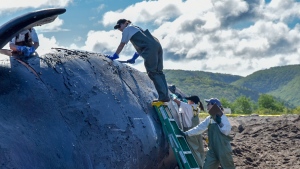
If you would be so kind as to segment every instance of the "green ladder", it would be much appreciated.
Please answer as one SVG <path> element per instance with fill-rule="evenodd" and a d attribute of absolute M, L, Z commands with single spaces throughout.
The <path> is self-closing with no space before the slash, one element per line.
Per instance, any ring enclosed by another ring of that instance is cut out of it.
<path fill-rule="evenodd" d="M 153 102 L 152 105 L 154 107 L 158 114 L 160 120 L 162 124 L 163 131 L 166 135 L 171 146 L 177 161 L 180 168 L 181 169 L 200 169 L 186 141 L 184 136 L 182 136 L 179 128 L 171 113 L 171 111 L 168 106 L 163 102 Z"/>

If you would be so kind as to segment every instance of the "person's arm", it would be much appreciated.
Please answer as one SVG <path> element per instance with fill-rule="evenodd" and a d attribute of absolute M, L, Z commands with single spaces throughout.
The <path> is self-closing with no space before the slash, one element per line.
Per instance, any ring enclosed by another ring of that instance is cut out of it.
<path fill-rule="evenodd" d="M 15 43 L 15 37 L 9 42 L 9 46 L 12 51 L 17 51 L 17 45 L 15 45 L 14 41 Z"/>
<path fill-rule="evenodd" d="M 223 114 L 221 117 L 221 121 L 222 125 L 218 125 L 221 132 L 226 135 L 229 135 L 231 131 L 231 125 L 226 115 Z"/>
<path fill-rule="evenodd" d="M 185 132 L 187 134 L 185 135 L 192 136 L 201 134 L 205 131 L 206 131 L 208 126 L 210 122 L 211 117 L 209 116 L 207 117 L 206 118 L 206 119 L 199 124 L 193 128 Z"/>
<path fill-rule="evenodd" d="M 33 46 L 35 49 L 36 50 L 39 46 L 39 42 L 33 42 Z"/>
<path fill-rule="evenodd" d="M 106 57 L 112 60 L 118 59 L 119 57 L 120 52 L 121 52 L 125 45 L 125 43 L 121 42 L 118 47 L 116 51 L 113 55 L 107 55 Z"/>
<path fill-rule="evenodd" d="M 30 33 L 32 40 L 32 46 L 33 46 L 35 50 L 39 47 L 39 39 L 35 29 L 33 28 L 32 27 Z"/>
<path fill-rule="evenodd" d="M 17 45 L 16 45 L 12 43 L 10 43 L 9 46 L 12 51 L 17 51 Z"/>
<path fill-rule="evenodd" d="M 125 43 L 121 42 L 118 47 L 115 53 L 119 55 L 123 49 L 125 45 Z"/>
<path fill-rule="evenodd" d="M 175 102 L 179 107 L 181 103 L 182 102 L 177 99 L 173 99 L 174 103 Z"/>

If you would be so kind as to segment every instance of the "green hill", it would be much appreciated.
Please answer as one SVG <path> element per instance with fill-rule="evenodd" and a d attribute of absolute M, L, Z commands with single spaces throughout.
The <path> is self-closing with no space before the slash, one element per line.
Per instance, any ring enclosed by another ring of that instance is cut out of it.
<path fill-rule="evenodd" d="M 231 83 L 244 77 L 240 76 L 226 74 L 214 73 L 199 71 L 172 70 L 164 70 L 168 84 L 174 84 L 185 93 L 188 95 L 198 95 L 202 101 L 207 98 L 215 97 L 220 98 L 225 98 L 230 101 L 234 101 L 238 97 L 243 95 L 249 97 L 254 100 L 257 100 L 259 96 L 259 93 L 251 90 L 244 87 L 235 86 L 230 84 Z"/>
<path fill-rule="evenodd" d="M 288 103 L 295 106 L 300 106 L 300 95 L 299 91 L 300 87 L 300 76 L 293 78 L 289 83 L 278 88 L 278 89 L 268 93 L 283 100 Z"/>
<path fill-rule="evenodd" d="M 250 89 L 258 91 L 262 93 L 266 93 L 271 92 L 285 85 L 286 85 L 296 77 L 300 75 L 300 65 L 288 65 L 290 66 L 273 67 L 269 69 L 257 71 L 252 74 L 238 80 L 232 83 L 234 85 L 246 87 Z"/>
<path fill-rule="evenodd" d="M 188 95 L 196 95 L 200 96 L 201 100 L 208 98 L 214 97 L 221 98 L 225 98 L 230 101 L 233 101 L 237 98 L 243 95 L 250 98 L 256 102 L 260 93 L 270 94 L 289 105 L 296 106 L 300 106 L 300 92 L 298 92 L 300 88 L 300 65 L 289 65 L 287 66 L 273 67 L 269 69 L 261 70 L 254 73 L 245 77 L 227 74 L 215 73 L 199 71 L 171 70 L 164 70 L 168 84 L 173 84 L 177 86 L 182 91 Z"/>
<path fill-rule="evenodd" d="M 164 70 L 164 74 L 170 79 L 178 78 L 181 77 L 181 78 L 188 77 L 193 77 L 206 78 L 217 81 L 223 82 L 228 84 L 236 81 L 244 77 L 240 76 L 227 74 L 215 73 L 200 71 L 194 71 L 176 70 Z"/>
<path fill-rule="evenodd" d="M 287 66 L 273 67 L 269 69 L 263 70 L 258 71 L 250 75 L 240 79 L 232 83 L 233 85 L 245 87 L 258 92 L 263 93 L 270 94 L 294 106 L 300 106 L 300 93 L 298 92 L 300 88 L 300 65 L 289 65 Z"/>

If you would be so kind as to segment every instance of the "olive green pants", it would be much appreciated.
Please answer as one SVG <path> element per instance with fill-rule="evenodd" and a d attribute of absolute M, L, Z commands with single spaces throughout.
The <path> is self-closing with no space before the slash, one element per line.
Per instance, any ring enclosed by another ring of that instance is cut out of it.
<path fill-rule="evenodd" d="M 204 148 L 202 134 L 198 135 L 192 136 L 187 136 L 186 139 L 191 150 L 193 154 L 193 155 L 197 162 L 200 168 L 204 167 L 203 166 L 204 161 L 205 157 L 205 153 Z M 184 128 L 184 131 L 186 131 L 199 124 L 199 118 L 197 117 L 193 117 L 192 120 L 192 127 L 188 128 Z"/>
<path fill-rule="evenodd" d="M 209 149 L 206 155 L 206 157 L 204 163 L 204 169 L 217 169 L 220 165 L 225 169 L 233 169 L 235 168 L 232 156 L 232 151 L 230 143 L 231 139 L 230 137 L 223 134 L 216 123 L 212 124 L 211 123 L 208 127 Z"/>

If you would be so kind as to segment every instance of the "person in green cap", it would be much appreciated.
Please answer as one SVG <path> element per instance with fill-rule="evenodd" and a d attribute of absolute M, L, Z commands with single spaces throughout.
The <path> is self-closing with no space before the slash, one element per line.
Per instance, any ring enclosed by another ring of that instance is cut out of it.
<path fill-rule="evenodd" d="M 233 169 L 235 168 L 232 155 L 232 151 L 230 143 L 232 139 L 229 135 L 231 131 L 231 125 L 228 119 L 224 113 L 222 116 L 215 115 L 217 116 L 213 119 L 210 115 L 203 121 L 199 124 L 193 128 L 183 133 L 184 135 L 189 136 L 199 135 L 208 129 L 208 139 L 209 141 L 208 146 L 209 150 L 207 152 L 203 168 L 206 169 L 217 169 L 221 165 L 225 169 Z M 224 110 L 220 101 L 216 98 L 212 98 L 210 99 L 206 99 L 208 112 L 213 106 L 215 103 L 223 112 Z"/>

